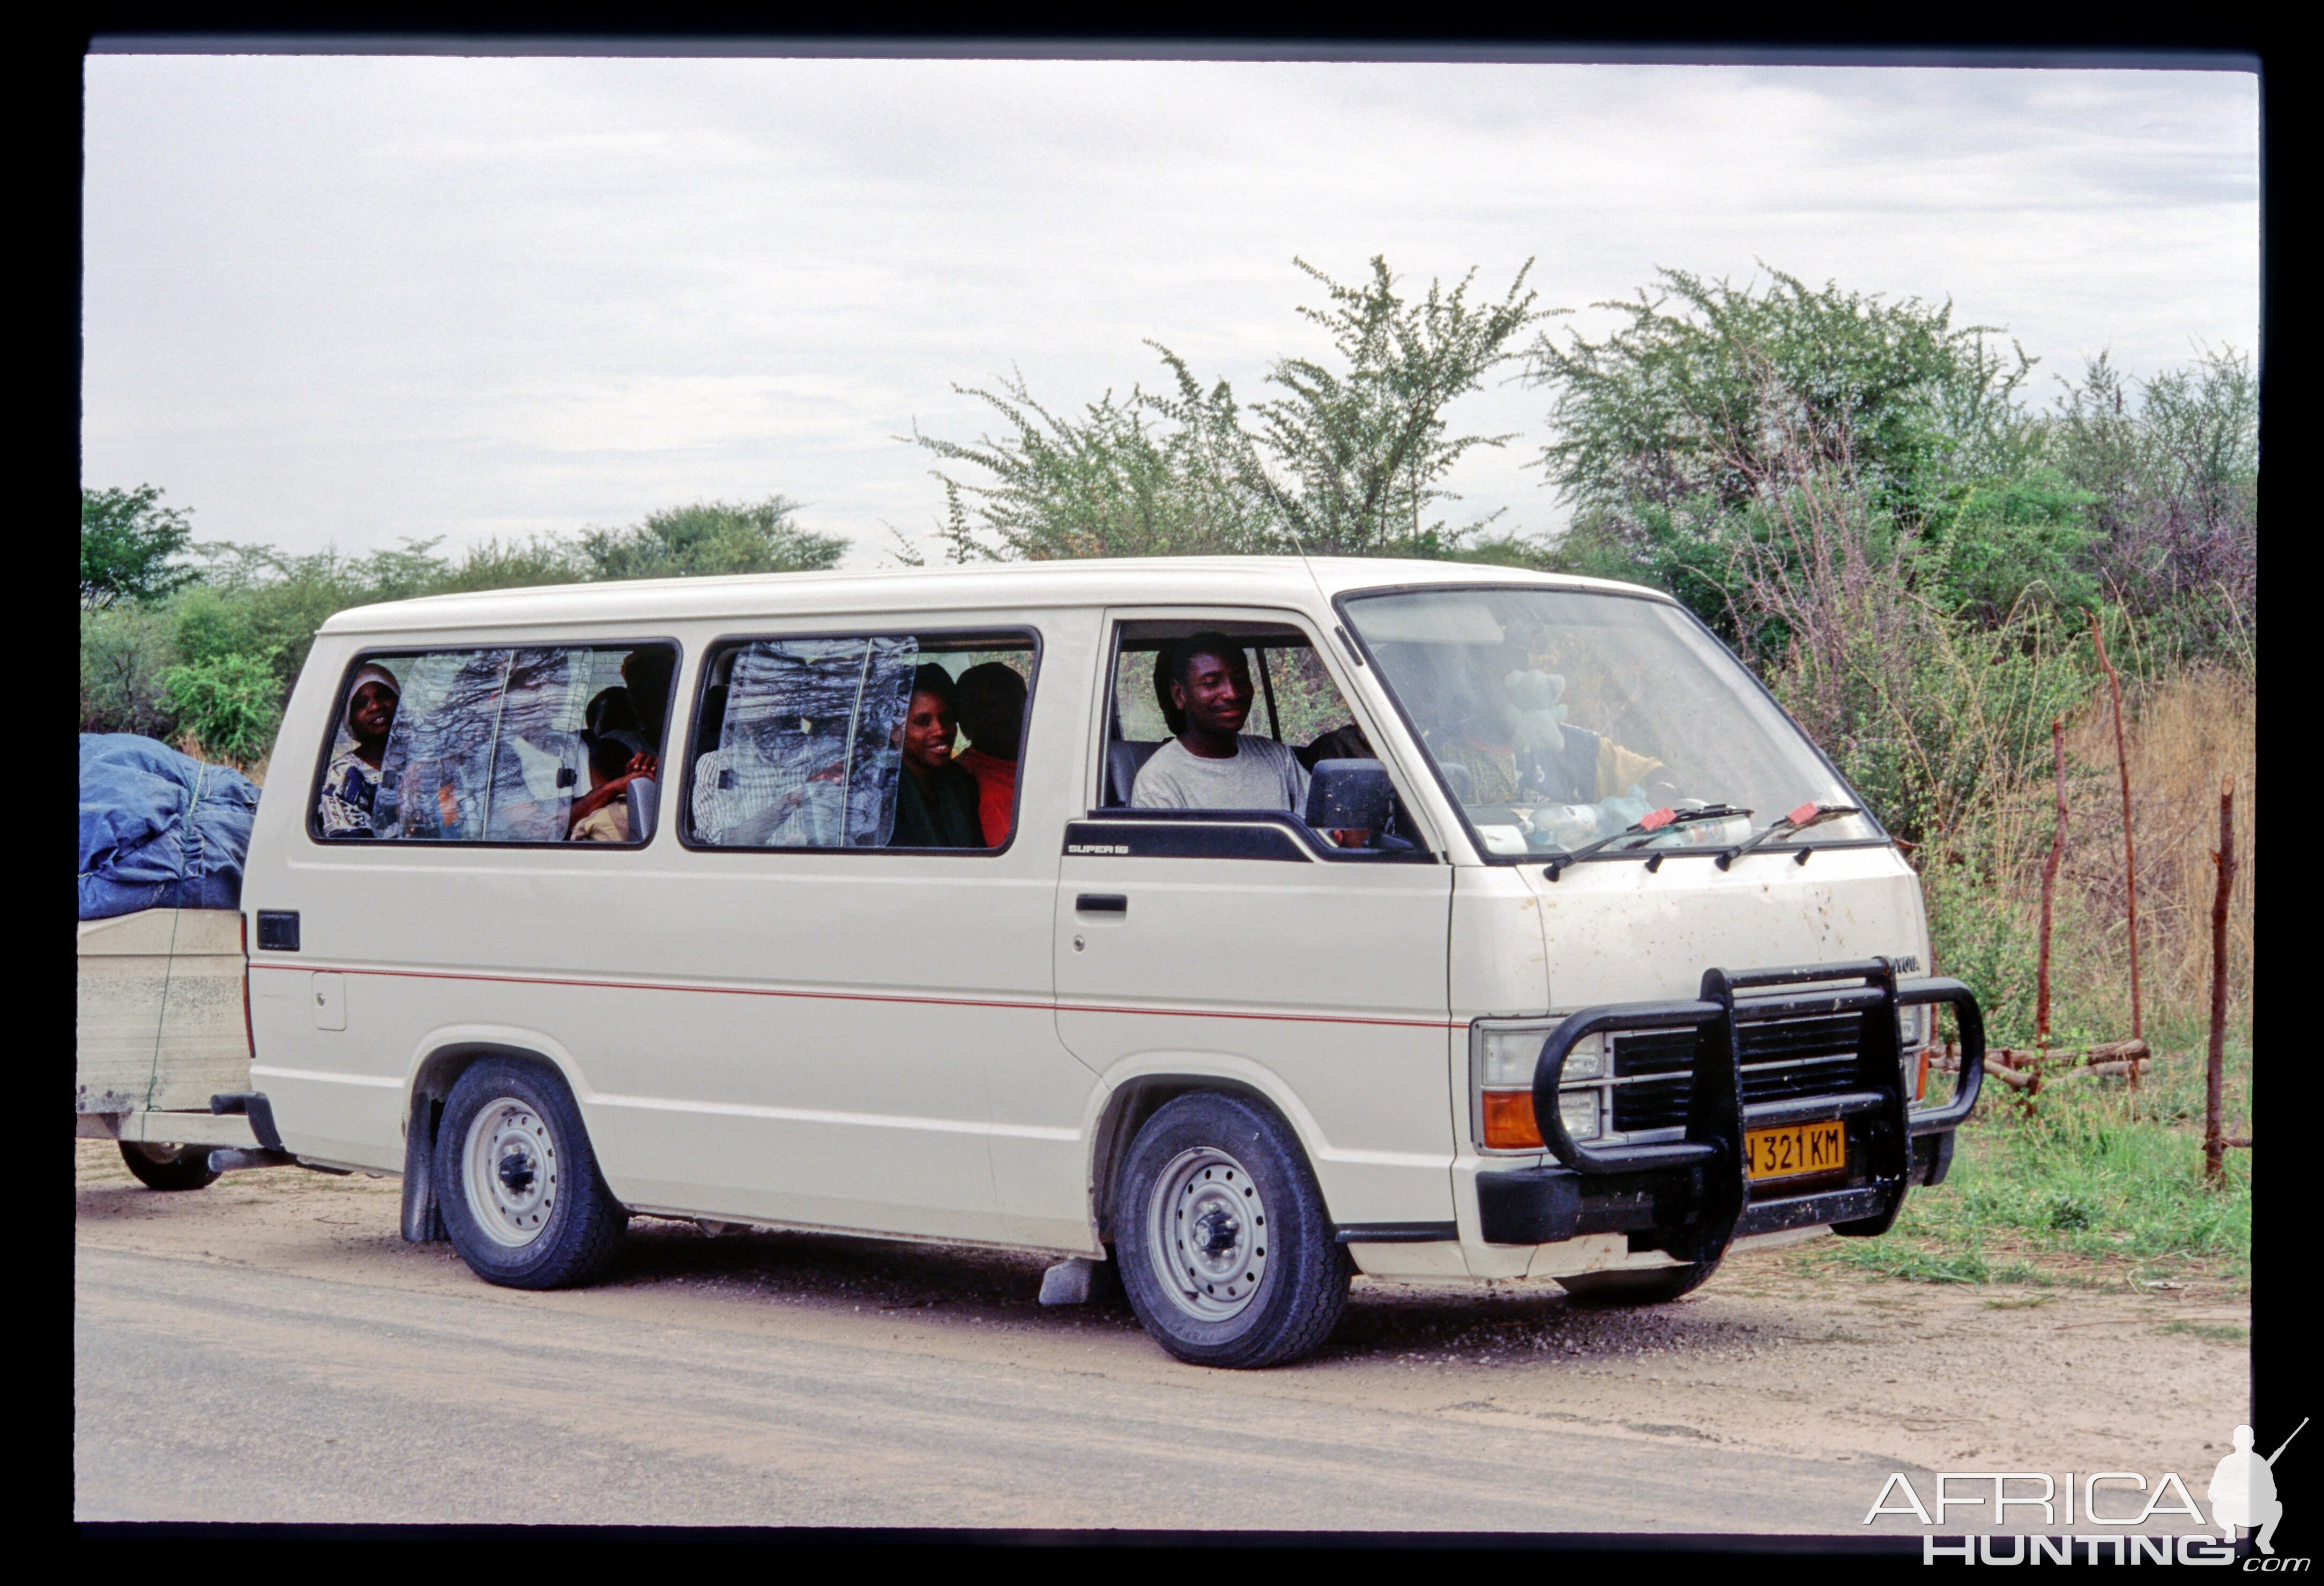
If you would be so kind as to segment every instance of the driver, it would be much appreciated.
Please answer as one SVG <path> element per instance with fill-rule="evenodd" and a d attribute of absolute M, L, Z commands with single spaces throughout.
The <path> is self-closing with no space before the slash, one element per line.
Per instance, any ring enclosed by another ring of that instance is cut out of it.
<path fill-rule="evenodd" d="M 1241 644 L 1222 632 L 1203 632 L 1165 646 L 1157 671 L 1172 716 L 1183 718 L 1176 737 L 1161 745 L 1139 770 L 1130 798 L 1132 807 L 1302 811 L 1310 777 L 1289 745 L 1241 733 L 1255 695 L 1251 675 Z"/>
<path fill-rule="evenodd" d="M 1480 661 L 1468 687 L 1447 702 L 1456 718 L 1430 742 L 1441 763 L 1461 766 L 1471 783 L 1464 801 L 1480 805 L 1593 804 L 1642 788 L 1650 800 L 1666 800 L 1678 792 L 1674 777 L 1661 760 L 1629 750 L 1610 738 L 1564 721 L 1563 677 L 1526 667 L 1495 677 L 1491 663 Z"/>

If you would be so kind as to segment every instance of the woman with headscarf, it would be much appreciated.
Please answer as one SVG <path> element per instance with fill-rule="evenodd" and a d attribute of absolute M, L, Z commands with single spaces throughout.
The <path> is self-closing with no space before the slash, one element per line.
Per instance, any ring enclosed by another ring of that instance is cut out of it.
<path fill-rule="evenodd" d="M 344 719 L 345 746 L 334 754 L 326 771 L 317 815 L 325 838 L 367 838 L 374 835 L 373 811 L 380 783 L 380 767 L 400 698 L 400 687 L 392 675 L 378 664 L 366 664 L 356 672 L 350 688 Z"/>

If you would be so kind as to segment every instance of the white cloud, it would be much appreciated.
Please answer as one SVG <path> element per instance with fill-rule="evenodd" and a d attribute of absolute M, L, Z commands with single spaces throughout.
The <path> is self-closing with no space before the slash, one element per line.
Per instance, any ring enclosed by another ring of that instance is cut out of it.
<path fill-rule="evenodd" d="M 2248 74 L 1740 67 L 97 56 L 87 61 L 84 475 L 92 484 L 161 483 L 208 537 L 346 547 L 625 521 L 679 500 L 788 493 L 872 562 L 891 543 L 883 522 L 924 531 L 942 503 L 908 428 L 965 439 L 985 429 L 983 410 L 953 392 L 1019 368 L 1045 401 L 1065 408 L 1157 375 L 1149 336 L 1254 397 L 1270 356 L 1318 346 L 1292 309 L 1315 294 L 1291 255 L 1349 277 L 1375 252 L 1416 280 L 1481 267 L 1479 287 L 1497 292 L 1529 255 L 1544 301 L 1582 310 L 1649 282 L 1658 264 L 1743 278 L 1761 261 L 1813 280 L 1953 301 L 1963 318 L 2004 326 L 2055 372 L 2104 348 L 2135 372 L 2183 360 L 2197 342 L 2254 345 L 2258 294 L 2257 87 Z M 1510 386 L 1470 398 L 1458 421 L 1523 434 L 1507 451 L 1472 453 L 1455 479 L 1471 509 L 1537 528 L 1556 515 L 1528 460 L 1543 436 L 1540 394 Z"/>

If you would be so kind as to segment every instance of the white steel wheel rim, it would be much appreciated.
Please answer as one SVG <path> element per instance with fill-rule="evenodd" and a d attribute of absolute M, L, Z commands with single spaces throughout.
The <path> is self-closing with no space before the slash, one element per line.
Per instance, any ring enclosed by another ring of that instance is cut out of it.
<path fill-rule="evenodd" d="M 541 1237 L 555 1206 L 558 1188 L 557 1152 L 552 1133 L 537 1111 L 518 1100 L 503 1097 L 486 1104 L 470 1123 L 463 1148 L 465 1199 L 475 1222 L 484 1235 L 497 1244 L 512 1249 L 525 1247 Z"/>
<path fill-rule="evenodd" d="M 1148 1201 L 1147 1231 L 1151 1265 L 1168 1300 L 1185 1315 L 1208 1323 L 1240 1316 L 1253 1302 L 1264 1278 L 1269 1231 L 1268 1208 L 1247 1168 L 1229 1153 L 1204 1146 L 1182 1152 L 1165 1167 Z"/>

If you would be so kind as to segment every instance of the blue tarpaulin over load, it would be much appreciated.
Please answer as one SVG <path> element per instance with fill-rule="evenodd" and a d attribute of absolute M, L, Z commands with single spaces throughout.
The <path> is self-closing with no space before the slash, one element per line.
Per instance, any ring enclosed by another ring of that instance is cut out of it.
<path fill-rule="evenodd" d="M 81 734 L 79 740 L 79 842 L 78 913 L 81 919 L 102 918 L 152 908 L 237 908 L 247 847 L 260 789 L 236 771 L 202 763 L 154 740 L 133 734 Z"/>

